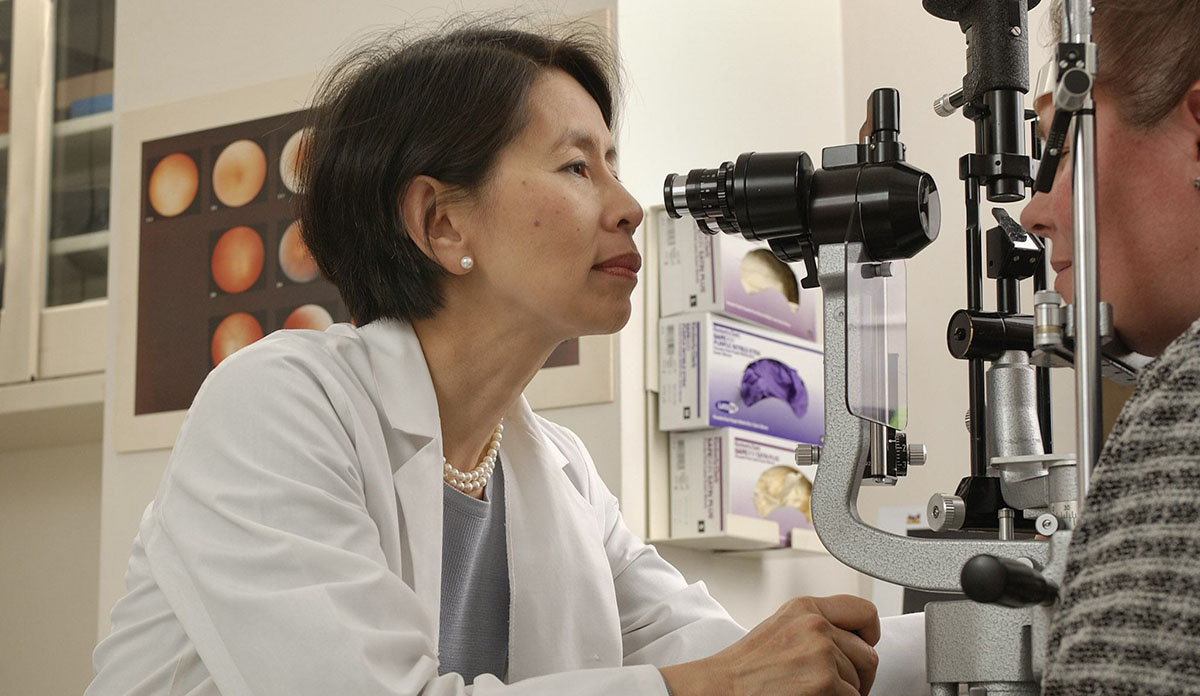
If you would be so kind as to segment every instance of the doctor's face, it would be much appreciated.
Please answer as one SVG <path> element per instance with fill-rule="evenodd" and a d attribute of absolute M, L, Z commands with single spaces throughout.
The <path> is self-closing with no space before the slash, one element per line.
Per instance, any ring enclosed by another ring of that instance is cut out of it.
<path fill-rule="evenodd" d="M 546 71 L 531 87 L 527 126 L 500 153 L 495 168 L 468 216 L 479 301 L 494 309 L 498 319 L 517 323 L 523 330 L 543 332 L 552 340 L 618 331 L 630 317 L 630 294 L 636 285 L 641 259 L 632 236 L 643 217 L 642 209 L 616 177 L 616 156 L 611 135 L 595 102 L 576 80 L 559 70 Z"/>

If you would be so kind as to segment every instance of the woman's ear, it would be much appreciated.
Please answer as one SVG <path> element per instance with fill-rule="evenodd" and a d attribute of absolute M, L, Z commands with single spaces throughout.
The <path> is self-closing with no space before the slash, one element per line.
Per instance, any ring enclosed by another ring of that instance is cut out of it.
<path fill-rule="evenodd" d="M 1191 85 L 1184 97 L 1183 103 L 1188 117 L 1188 125 L 1191 127 L 1197 147 L 1197 160 L 1200 161 L 1200 79 Z M 1197 178 L 1197 188 L 1200 188 L 1200 178 Z"/>
<path fill-rule="evenodd" d="M 454 216 L 450 215 L 448 197 L 451 187 L 435 178 L 419 174 L 411 180 L 402 195 L 399 203 L 401 216 L 406 232 L 415 244 L 430 258 L 452 274 L 466 273 L 459 262 L 462 257 L 469 255 L 465 239 L 455 227 Z"/>

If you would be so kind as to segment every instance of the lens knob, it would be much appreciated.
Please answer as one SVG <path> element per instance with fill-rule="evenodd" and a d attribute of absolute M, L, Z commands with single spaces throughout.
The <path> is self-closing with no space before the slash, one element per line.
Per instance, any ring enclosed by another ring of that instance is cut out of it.
<path fill-rule="evenodd" d="M 818 465 L 821 457 L 821 448 L 819 445 L 807 444 L 800 444 L 796 446 L 795 457 L 796 466 L 805 467 Z"/>
<path fill-rule="evenodd" d="M 965 519 L 966 513 L 964 500 L 958 496 L 946 494 L 934 494 L 927 505 L 926 521 L 933 532 L 952 531 L 961 529 Z"/>

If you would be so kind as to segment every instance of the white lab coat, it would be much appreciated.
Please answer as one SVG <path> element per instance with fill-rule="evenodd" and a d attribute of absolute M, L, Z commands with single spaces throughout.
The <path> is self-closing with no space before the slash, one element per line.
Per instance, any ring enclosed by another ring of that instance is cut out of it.
<path fill-rule="evenodd" d="M 201 388 L 180 433 L 156 499 L 142 519 L 126 579 L 128 592 L 112 612 L 113 633 L 95 649 L 96 678 L 86 694 L 354 696 L 385 694 L 538 696 L 544 694 L 666 694 L 656 667 L 711 655 L 745 633 L 699 584 L 691 584 L 623 525 L 616 500 L 601 481 L 585 448 L 574 434 L 533 414 L 523 399 L 506 417 L 501 457 L 504 469 L 511 596 L 508 681 L 483 674 L 468 688 L 457 674 L 437 676 L 442 532 L 441 440 L 436 398 L 420 346 L 408 324 L 381 320 L 362 327 L 336 326 L 327 331 L 275 334 L 223 361 Z"/>
<path fill-rule="evenodd" d="M 159 491 L 142 518 L 126 578 L 128 593 L 112 609 L 112 633 L 94 651 L 95 679 L 85 695 L 255 696 L 490 695 L 504 696 L 666 694 L 658 667 L 710 656 L 745 633 L 710 596 L 702 583 L 688 585 L 677 571 L 624 527 L 615 498 L 603 484 L 586 449 L 574 434 L 533 414 L 523 399 L 506 417 L 502 447 L 511 593 L 508 684 L 484 674 L 468 687 L 457 674 L 437 675 L 441 581 L 442 497 L 440 423 L 435 395 L 419 343 L 407 323 L 379 320 L 360 328 L 338 325 L 325 332 L 286 332 L 273 335 L 223 361 L 200 389 L 181 431 Z M 885 629 L 875 694 L 925 693 L 922 625 L 911 623 L 897 631 Z"/>

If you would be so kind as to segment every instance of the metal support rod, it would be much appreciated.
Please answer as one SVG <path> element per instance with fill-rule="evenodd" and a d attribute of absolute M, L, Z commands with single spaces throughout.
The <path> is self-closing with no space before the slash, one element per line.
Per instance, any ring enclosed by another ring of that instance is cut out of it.
<path fill-rule="evenodd" d="M 1011 315 L 1020 313 L 1020 296 L 1019 281 L 1014 279 L 1000 279 L 996 281 L 997 293 L 997 311 L 1003 314 Z"/>
<path fill-rule="evenodd" d="M 966 212 L 967 217 L 966 236 L 967 270 L 967 309 L 972 310 L 982 310 L 983 249 L 979 221 L 980 191 L 980 181 L 975 177 L 966 177 L 965 182 Z M 972 476 L 985 476 L 987 465 L 987 444 L 985 386 L 985 365 L 981 359 L 973 359 L 969 361 L 970 465 Z"/>
<path fill-rule="evenodd" d="M 870 476 L 875 479 L 882 479 L 888 475 L 888 458 L 887 454 L 888 436 L 888 428 L 878 423 L 871 423 L 871 433 L 869 461 L 870 465 Z"/>
<path fill-rule="evenodd" d="M 1085 113 L 1077 116 L 1077 126 L 1073 180 L 1074 196 L 1074 311 L 1076 338 L 1075 369 L 1077 400 L 1077 468 L 1079 501 L 1081 507 L 1089 489 L 1091 469 L 1097 460 L 1102 444 L 1101 388 L 1099 328 L 1099 286 L 1098 263 L 1095 239 L 1096 221 L 1094 164 L 1095 126 L 1093 114 Z"/>
<path fill-rule="evenodd" d="M 1015 528 L 1014 511 L 1010 508 L 1001 508 L 998 512 L 998 538 L 1002 541 L 1011 541 L 1015 539 Z"/>
<path fill-rule="evenodd" d="M 1045 367 L 1037 367 L 1036 372 L 1036 395 L 1038 416 L 1044 449 L 1048 453 L 1053 451 L 1053 442 L 1051 400 L 1050 369 Z M 1047 264 L 1049 259 L 1043 258 L 1034 276 L 1034 293 L 1047 289 L 1048 283 Z"/>
<path fill-rule="evenodd" d="M 1099 280 L 1096 244 L 1095 127 L 1094 100 L 1089 96 L 1076 118 L 1072 183 L 1073 189 L 1074 311 L 1076 338 L 1075 370 L 1077 405 L 1077 471 L 1079 506 L 1080 512 L 1090 486 L 1091 469 L 1097 460 L 1102 444 L 1102 425 L 1099 326 Z M 1091 43 L 1091 4 L 1089 0 L 1068 0 L 1064 8 L 1072 42 L 1087 45 Z"/>

